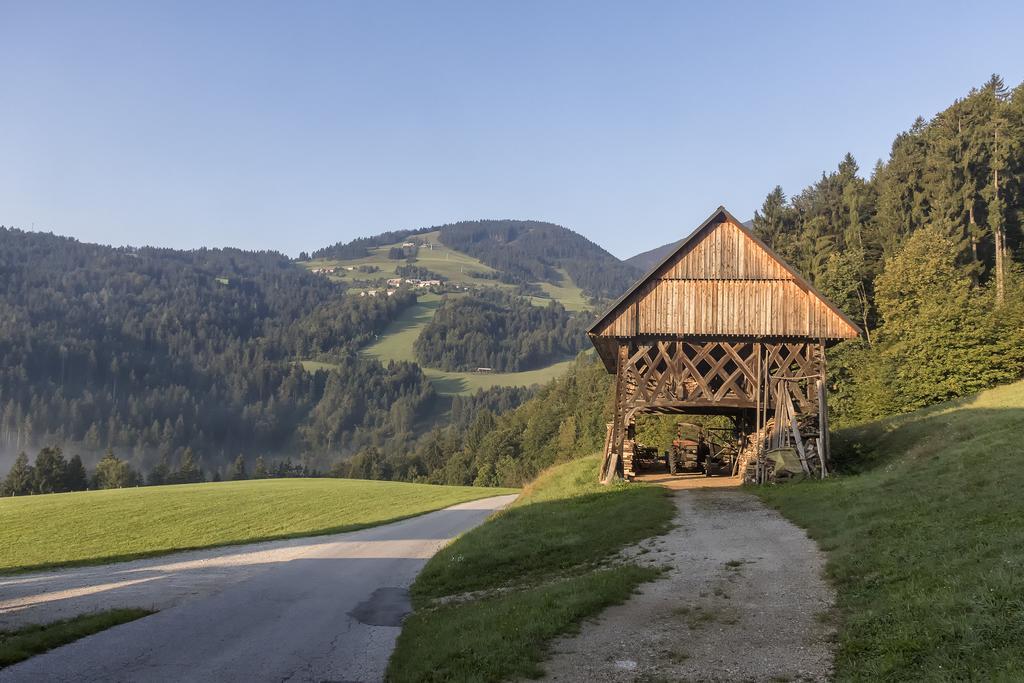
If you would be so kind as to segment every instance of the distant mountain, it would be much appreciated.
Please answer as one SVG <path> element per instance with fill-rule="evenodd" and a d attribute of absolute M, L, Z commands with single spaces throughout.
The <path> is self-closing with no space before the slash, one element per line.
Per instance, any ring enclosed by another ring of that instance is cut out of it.
<path fill-rule="evenodd" d="M 646 272 L 653 268 L 658 264 L 680 245 L 684 239 L 681 239 L 674 242 L 660 246 L 655 248 L 635 255 L 624 260 L 624 262 L 631 265 L 642 272 Z M 753 221 L 749 220 L 742 224 L 749 228 L 753 228 Z"/>
<path fill-rule="evenodd" d="M 625 263 L 633 265 L 637 269 L 644 272 L 648 271 L 663 260 L 670 253 L 681 244 L 682 240 L 660 246 L 655 248 L 635 255 L 624 260 Z"/>
<path fill-rule="evenodd" d="M 461 222 L 413 230 L 388 232 L 378 236 L 362 238 L 317 250 L 311 255 L 317 259 L 357 259 L 368 255 L 371 248 L 383 246 L 405 238 L 436 231 L 440 242 L 447 247 L 472 257 L 498 271 L 502 281 L 513 284 L 544 282 L 564 286 L 566 274 L 589 298 L 612 299 L 622 293 L 641 273 L 636 267 L 622 261 L 578 233 L 557 224 L 527 220 L 479 220 Z"/>

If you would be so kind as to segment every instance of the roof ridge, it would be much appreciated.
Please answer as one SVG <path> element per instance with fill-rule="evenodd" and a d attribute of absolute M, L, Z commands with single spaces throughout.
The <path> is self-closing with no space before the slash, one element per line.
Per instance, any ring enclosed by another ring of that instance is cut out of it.
<path fill-rule="evenodd" d="M 588 328 L 588 334 L 595 335 L 594 330 L 600 325 L 627 299 L 644 284 L 650 280 L 666 265 L 697 240 L 698 235 L 711 225 L 716 224 L 715 219 L 722 215 L 743 233 L 749 237 L 789 273 L 800 288 L 816 297 L 860 335 L 862 331 L 858 325 L 813 286 L 769 246 L 762 241 L 751 229 L 747 227 L 727 210 L 724 205 L 720 205 L 717 209 L 660 261 L 629 288 L 604 311 Z M 689 278 L 696 280 L 716 281 L 723 278 Z"/>

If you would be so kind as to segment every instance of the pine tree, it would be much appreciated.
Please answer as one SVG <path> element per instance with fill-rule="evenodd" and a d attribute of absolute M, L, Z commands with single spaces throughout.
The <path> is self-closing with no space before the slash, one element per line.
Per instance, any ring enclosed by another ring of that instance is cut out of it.
<path fill-rule="evenodd" d="M 80 456 L 76 453 L 68 462 L 65 471 L 65 479 L 64 490 L 69 491 L 80 491 L 88 488 L 88 479 L 86 471 Z"/>
<path fill-rule="evenodd" d="M 233 464 L 231 478 L 233 480 L 244 480 L 248 479 L 245 462 L 243 455 L 239 454 L 236 458 Z"/>
<path fill-rule="evenodd" d="M 159 462 L 153 468 L 150 472 L 147 478 L 147 484 L 151 486 L 163 485 L 168 483 L 171 475 L 167 454 L 163 453 L 160 458 Z"/>
<path fill-rule="evenodd" d="M 29 463 L 28 457 L 25 452 L 21 452 L 15 460 L 3 483 L 0 495 L 11 496 L 28 495 L 32 493 L 35 480 L 34 469 Z"/>
<path fill-rule="evenodd" d="M 65 491 L 67 463 L 59 447 L 44 447 L 37 455 L 35 465 L 35 490 L 39 493 L 53 493 Z"/>
<path fill-rule="evenodd" d="M 184 449 L 178 471 L 176 473 L 176 479 L 177 483 L 194 483 L 203 481 L 202 473 L 197 464 L 191 447 Z"/>
<path fill-rule="evenodd" d="M 263 479 L 267 478 L 268 474 L 265 462 L 263 456 L 258 456 L 256 460 L 253 477 L 255 479 Z"/>

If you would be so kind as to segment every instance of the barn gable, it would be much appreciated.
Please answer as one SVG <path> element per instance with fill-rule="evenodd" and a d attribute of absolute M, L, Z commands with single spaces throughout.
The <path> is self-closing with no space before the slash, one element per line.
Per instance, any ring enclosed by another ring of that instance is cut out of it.
<path fill-rule="evenodd" d="M 589 334 L 609 370 L 614 372 L 616 340 L 641 336 L 752 339 L 762 338 L 787 339 L 837 340 L 858 337 L 861 333 L 859 327 L 815 289 L 766 245 L 723 208 L 719 208 L 671 254 L 622 296 L 590 327 Z"/>

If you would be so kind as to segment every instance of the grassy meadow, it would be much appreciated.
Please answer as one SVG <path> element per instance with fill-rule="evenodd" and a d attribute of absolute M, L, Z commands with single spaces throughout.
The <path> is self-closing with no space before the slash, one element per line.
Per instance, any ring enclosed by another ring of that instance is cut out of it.
<path fill-rule="evenodd" d="M 67 565 L 95 564 L 162 554 L 174 551 L 347 531 L 394 521 L 474 499 L 509 493 L 515 490 L 324 478 L 320 479 L 276 479 L 120 489 L 29 496 L 0 499 L 0 572 L 7 573 Z"/>
<path fill-rule="evenodd" d="M 389 681 L 491 681 L 538 676 L 550 642 L 611 605 L 625 601 L 641 583 L 657 577 L 658 570 L 626 562 L 612 562 L 622 548 L 668 530 L 675 508 L 664 488 L 636 484 L 602 487 L 595 481 L 599 458 L 593 455 L 546 470 L 510 508 L 460 537 L 432 558 L 411 588 L 415 610 L 406 620 L 388 669 Z"/>
<path fill-rule="evenodd" d="M 845 466 L 861 473 L 818 482 L 761 489 L 763 498 L 806 529 L 829 555 L 827 571 L 838 590 L 839 639 L 835 674 L 838 681 L 969 680 L 1024 680 L 1024 494 L 1024 381 L 990 390 L 972 397 L 844 430 L 836 438 Z"/>
<path fill-rule="evenodd" d="M 377 359 L 385 363 L 389 361 L 406 361 L 415 362 L 416 358 L 413 346 L 420 333 L 432 319 L 443 297 L 429 292 L 418 295 L 416 303 L 401 312 L 384 330 L 376 342 L 366 347 L 362 352 L 364 356 Z"/>

